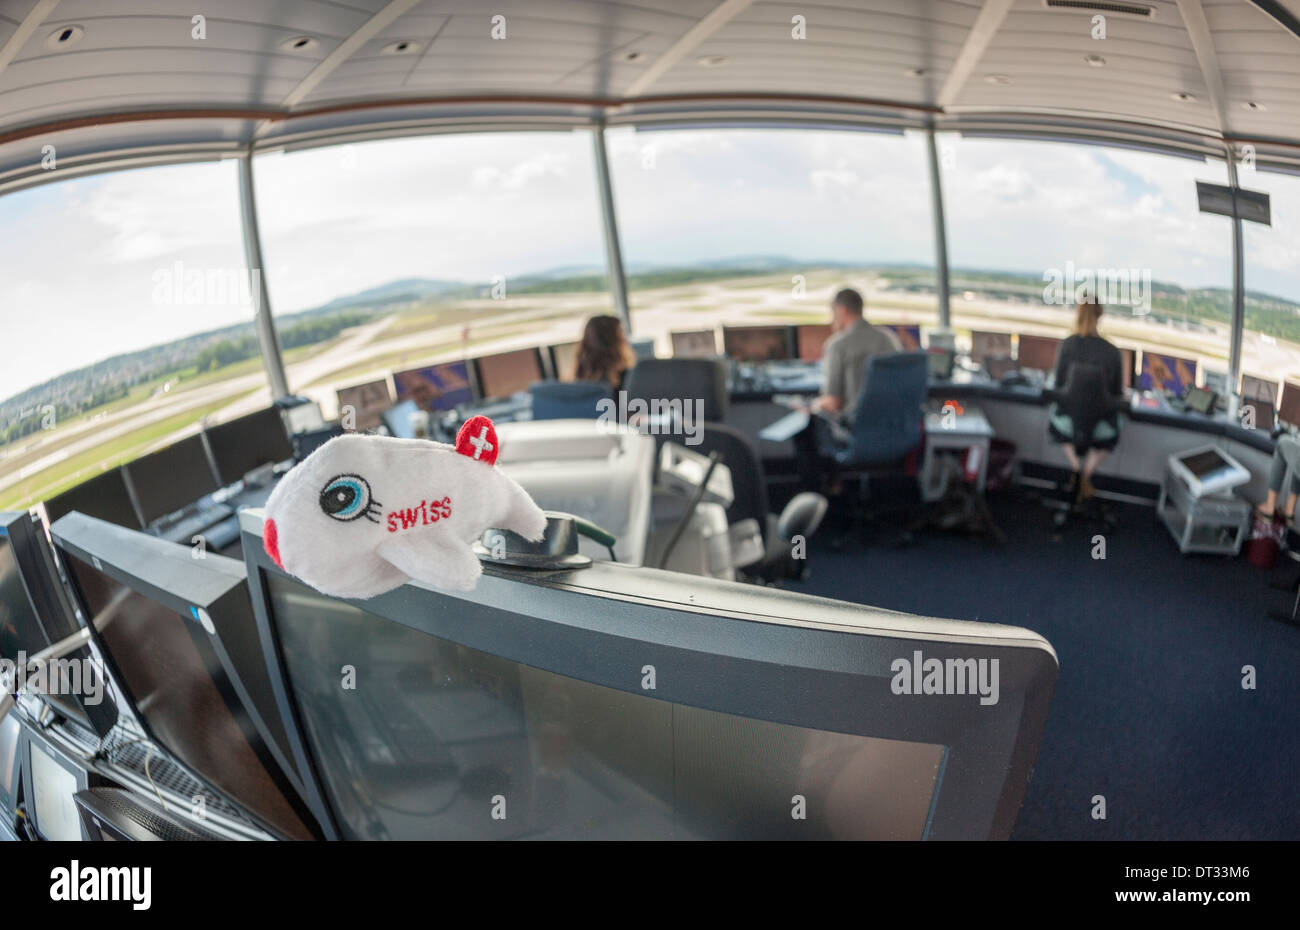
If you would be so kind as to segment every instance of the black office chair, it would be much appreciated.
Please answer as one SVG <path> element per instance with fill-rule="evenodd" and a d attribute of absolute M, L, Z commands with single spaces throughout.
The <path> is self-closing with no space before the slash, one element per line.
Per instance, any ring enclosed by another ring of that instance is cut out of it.
<path fill-rule="evenodd" d="M 1111 394 L 1104 370 L 1095 364 L 1075 363 L 1067 374 L 1067 383 L 1062 387 L 1043 392 L 1050 404 L 1048 428 L 1050 437 L 1060 443 L 1070 443 L 1081 460 L 1094 448 L 1112 449 L 1118 441 L 1122 422 L 1119 415 L 1126 405 L 1123 397 Z M 1090 520 L 1098 520 L 1111 527 L 1117 524 L 1111 508 L 1094 499 L 1090 504 L 1081 499 L 1081 488 L 1073 487 L 1064 500 L 1048 504 L 1055 509 L 1054 524 L 1059 530 L 1073 518 L 1081 517 Z"/>
<path fill-rule="evenodd" d="M 757 449 L 744 433 L 734 428 L 716 423 L 708 423 L 702 431 L 700 443 L 691 450 L 704 455 L 717 451 L 721 462 L 730 470 L 734 499 L 726 514 L 735 536 L 751 536 L 755 525 L 763 541 L 763 554 L 759 559 L 736 567 L 746 576 L 768 583 L 784 580 L 802 580 L 808 576 L 806 544 L 819 527 L 829 506 L 824 495 L 811 492 L 798 493 L 778 515 L 770 512 L 766 485 Z M 796 557 L 796 545 L 804 550 L 804 556 Z"/>
<path fill-rule="evenodd" d="M 693 404 L 698 400 L 703 400 L 703 420 L 716 423 L 724 419 L 729 407 L 726 363 L 720 359 L 675 358 L 671 359 L 643 359 L 627 372 L 625 387 L 629 402 L 639 399 L 650 405 L 679 401 Z"/>
<path fill-rule="evenodd" d="M 572 419 L 597 419 L 600 414 L 600 401 L 609 399 L 613 392 L 607 382 L 564 382 L 534 382 L 530 387 L 532 420 Z"/>
<path fill-rule="evenodd" d="M 908 352 L 873 356 L 866 360 L 853 421 L 847 429 L 819 417 L 815 422 L 822 451 L 837 476 L 859 478 L 859 503 L 871 498 L 872 483 L 880 479 L 903 478 L 915 487 L 915 477 L 908 467 L 909 456 L 920 449 L 924 433 L 923 405 L 928 393 L 928 363 L 924 352 Z M 854 521 L 869 522 L 880 516 L 878 512 L 867 513 L 859 506 L 853 513 Z M 911 541 L 906 533 L 899 541 Z"/>

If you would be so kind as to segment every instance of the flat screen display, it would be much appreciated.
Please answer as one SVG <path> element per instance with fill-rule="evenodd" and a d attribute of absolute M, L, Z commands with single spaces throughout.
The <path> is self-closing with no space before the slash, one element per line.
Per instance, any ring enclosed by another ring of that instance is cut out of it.
<path fill-rule="evenodd" d="M 885 324 L 880 327 L 889 330 L 898 338 L 902 352 L 921 351 L 921 325 L 909 324 Z"/>
<path fill-rule="evenodd" d="M 1183 397 L 1188 387 L 1195 384 L 1198 363 L 1194 360 L 1142 350 L 1142 367 L 1139 379 L 1139 390 L 1162 390 L 1176 397 Z"/>
<path fill-rule="evenodd" d="M 1047 372 L 1054 371 L 1060 343 L 1058 338 L 1021 334 L 1019 338 L 1017 362 L 1019 368 Z"/>
<path fill-rule="evenodd" d="M 1224 459 L 1217 451 L 1207 450 L 1202 452 L 1183 457 L 1179 459 L 1188 470 L 1199 480 L 1203 480 L 1207 477 L 1225 469 L 1232 468 L 1231 463 Z"/>
<path fill-rule="evenodd" d="M 195 434 L 161 450 L 131 462 L 126 466 L 146 523 L 150 523 L 164 516 L 184 509 L 222 486 L 213 473 L 201 436 Z"/>
<path fill-rule="evenodd" d="M 412 400 L 419 407 L 427 412 L 448 411 L 458 406 L 470 403 L 474 400 L 467 363 L 463 361 L 456 361 L 395 373 L 394 380 L 398 401 Z"/>
<path fill-rule="evenodd" d="M 716 337 L 713 330 L 677 332 L 671 333 L 672 352 L 674 358 L 712 358 L 717 356 Z"/>
<path fill-rule="evenodd" d="M 789 328 L 785 326 L 757 326 L 753 327 L 723 327 L 724 353 L 733 360 L 744 362 L 757 362 L 787 360 L 791 358 Z"/>
<path fill-rule="evenodd" d="M 0 532 L 0 657 L 14 661 L 21 650 L 29 658 L 48 645 L 41 625 L 23 584 L 18 564 L 7 536 Z"/>
<path fill-rule="evenodd" d="M 551 350 L 553 363 L 557 380 L 564 381 L 575 381 L 578 355 L 580 346 L 580 342 L 570 342 L 553 346 Z"/>
<path fill-rule="evenodd" d="M 0 806 L 6 811 L 13 812 L 18 784 L 18 774 L 19 762 L 18 753 L 21 731 L 21 726 L 16 715 L 11 713 L 0 722 Z"/>
<path fill-rule="evenodd" d="M 292 444 L 279 409 L 274 406 L 207 429 L 206 433 L 222 481 L 227 484 L 241 480 L 247 474 L 264 465 L 289 460 L 293 455 Z"/>
<path fill-rule="evenodd" d="M 1284 422 L 1294 426 L 1300 426 L 1300 385 L 1288 381 L 1284 386 L 1279 413 L 1279 418 Z"/>
<path fill-rule="evenodd" d="M 344 424 L 346 428 L 361 432 L 373 430 L 380 425 L 383 412 L 392 405 L 392 398 L 386 378 L 344 388 L 337 391 L 338 410 L 340 419 L 350 415 L 352 422 Z"/>
<path fill-rule="evenodd" d="M 50 524 L 70 512 L 75 511 L 125 527 L 140 529 L 141 525 L 130 498 L 122 472 L 119 468 L 113 468 L 86 481 L 46 501 L 44 505 Z"/>
<path fill-rule="evenodd" d="M 288 836 L 306 839 L 311 835 L 269 773 L 253 746 L 256 735 L 251 721 L 239 710 L 239 702 L 214 650 L 198 621 L 184 616 L 124 585 L 68 553 L 65 558 L 90 615 L 94 617 L 108 661 L 151 737 L 169 753 L 212 786 Z"/>
<path fill-rule="evenodd" d="M 537 349 L 524 349 L 483 357 L 477 360 L 479 384 L 484 399 L 497 399 L 506 398 L 523 391 L 527 391 L 532 383 L 543 379 Z"/>
<path fill-rule="evenodd" d="M 989 358 L 1011 358 L 1011 335 L 1007 333 L 997 333 L 978 331 L 971 331 L 971 361 L 977 365 L 982 364 Z"/>
<path fill-rule="evenodd" d="M 752 838 L 819 839 L 920 839 L 925 835 L 945 753 L 943 746 L 810 729 L 687 706 L 547 672 L 426 634 L 324 596 L 276 572 L 264 574 L 289 674 L 289 686 L 302 713 L 308 741 L 345 839 L 442 839 L 521 838 L 555 839 Z M 350 692 L 339 689 L 338 668 L 353 665 L 360 686 Z M 792 815 L 801 796 L 803 820 Z"/>
<path fill-rule="evenodd" d="M 1273 381 L 1264 379 L 1249 375 L 1242 375 L 1241 391 L 1243 398 L 1266 401 L 1270 406 L 1277 407 L 1277 383 Z"/>
<path fill-rule="evenodd" d="M 48 841 L 80 841 L 82 837 L 79 816 L 73 795 L 79 790 L 78 778 L 75 773 L 65 768 L 35 740 L 30 740 L 30 768 L 32 776 L 32 795 L 36 829 Z"/>
<path fill-rule="evenodd" d="M 822 357 L 825 344 L 832 334 L 831 326 L 827 324 L 807 324 L 796 327 L 796 339 L 799 360 L 811 362 L 819 361 Z"/>

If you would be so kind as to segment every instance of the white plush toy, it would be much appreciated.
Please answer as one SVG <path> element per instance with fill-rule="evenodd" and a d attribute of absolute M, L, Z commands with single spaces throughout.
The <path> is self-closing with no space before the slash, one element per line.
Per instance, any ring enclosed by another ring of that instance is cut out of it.
<path fill-rule="evenodd" d="M 476 415 L 462 426 L 455 447 L 435 442 L 353 434 L 331 439 L 285 475 L 265 505 L 264 547 L 276 565 L 324 593 L 345 598 L 369 599 L 413 578 L 444 589 L 469 590 L 476 586 L 482 568 L 470 545 L 488 528 L 508 529 L 534 542 L 542 538 L 547 522 L 543 512 L 519 485 L 494 466 L 500 445 L 490 419 Z"/>

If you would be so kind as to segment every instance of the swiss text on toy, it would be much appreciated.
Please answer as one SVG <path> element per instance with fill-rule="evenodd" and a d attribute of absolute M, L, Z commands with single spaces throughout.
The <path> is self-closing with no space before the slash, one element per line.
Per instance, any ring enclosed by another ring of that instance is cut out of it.
<path fill-rule="evenodd" d="M 439 500 L 421 501 L 416 507 L 393 511 L 387 514 L 386 521 L 388 532 L 392 533 L 420 526 L 426 526 L 451 517 L 452 509 L 450 497 L 445 496 Z"/>

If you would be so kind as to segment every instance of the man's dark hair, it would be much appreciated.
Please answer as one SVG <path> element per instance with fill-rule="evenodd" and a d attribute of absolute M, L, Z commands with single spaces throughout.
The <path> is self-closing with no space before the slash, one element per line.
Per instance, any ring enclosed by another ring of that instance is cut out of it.
<path fill-rule="evenodd" d="M 854 315 L 862 315 L 864 303 L 861 295 L 857 290 L 850 288 L 846 288 L 839 291 L 835 296 L 831 304 L 841 306 Z"/>

